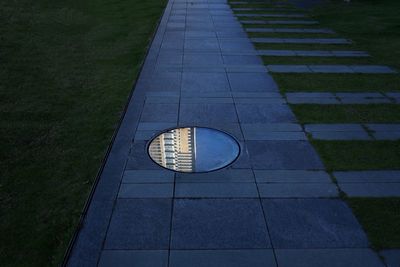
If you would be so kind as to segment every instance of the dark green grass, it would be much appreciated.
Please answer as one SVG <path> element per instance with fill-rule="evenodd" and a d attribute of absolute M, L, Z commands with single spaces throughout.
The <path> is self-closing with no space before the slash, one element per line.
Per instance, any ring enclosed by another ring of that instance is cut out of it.
<path fill-rule="evenodd" d="M 330 141 L 312 140 L 312 143 L 321 157 L 328 171 L 341 170 L 367 170 L 390 169 L 400 169 L 400 141 Z"/>
<path fill-rule="evenodd" d="M 379 249 L 400 248 L 400 231 L 399 227 L 400 223 L 400 198 L 349 198 L 347 200 L 356 216 L 362 225 L 368 236 L 374 248 Z"/>
<path fill-rule="evenodd" d="M 0 6 L 0 55 L 2 67 L 0 73 L 0 164 L 1 174 L 0 191 L 1 207 L 0 230 L 0 261 L 2 266 L 55 266 L 59 265 L 75 227 L 84 203 L 128 97 L 156 24 L 165 5 L 165 0 L 119 0 L 101 1 L 21 0 L 17 1 L 1 1 Z"/>
<path fill-rule="evenodd" d="M 328 2 L 328 4 L 323 5 L 312 12 L 313 17 L 321 23 L 325 27 L 330 28 L 336 31 L 344 37 L 350 38 L 356 43 L 358 48 L 369 52 L 375 57 L 380 59 L 387 64 L 396 68 L 400 68 L 400 50 L 398 49 L 400 45 L 400 1 L 396 0 L 382 0 L 378 1 L 372 0 L 352 0 L 351 3 L 345 3 L 337 0 Z"/>
<path fill-rule="evenodd" d="M 394 104 L 373 104 L 365 105 L 367 104 L 353 105 L 327 105 L 305 104 L 299 105 L 290 105 L 297 118 L 302 124 L 309 123 L 400 123 L 400 105 Z"/>
<path fill-rule="evenodd" d="M 365 57 L 361 58 L 353 57 L 313 57 L 302 57 L 294 56 L 296 57 L 274 56 L 262 56 L 265 65 L 274 64 L 278 64 L 301 65 L 316 65 L 321 64 L 336 65 L 340 64 L 347 65 L 354 65 L 365 64 L 365 65 L 372 64 L 376 64 L 372 58 Z"/>
<path fill-rule="evenodd" d="M 282 91 L 323 91 L 334 92 L 377 91 L 396 91 L 400 90 L 400 75 L 394 74 L 318 74 L 314 73 L 310 74 L 285 74 L 273 73 L 272 75 Z"/>

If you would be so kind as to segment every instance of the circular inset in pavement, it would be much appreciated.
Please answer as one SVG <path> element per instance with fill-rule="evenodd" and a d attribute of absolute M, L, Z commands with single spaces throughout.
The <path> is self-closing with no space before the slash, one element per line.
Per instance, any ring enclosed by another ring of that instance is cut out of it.
<path fill-rule="evenodd" d="M 170 129 L 164 132 L 152 139 L 148 147 L 148 151 L 151 158 L 154 162 L 163 167 L 174 171 L 191 173 L 196 172 L 207 172 L 217 170 L 227 166 L 238 158 L 240 151 L 240 147 L 237 141 L 230 135 L 224 132 L 215 129 L 199 127 L 185 127 L 181 128 Z"/>

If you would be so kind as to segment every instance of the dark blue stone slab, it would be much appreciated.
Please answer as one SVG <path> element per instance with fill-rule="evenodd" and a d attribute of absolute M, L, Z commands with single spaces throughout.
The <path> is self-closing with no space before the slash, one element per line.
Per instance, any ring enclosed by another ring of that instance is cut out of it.
<path fill-rule="evenodd" d="M 282 267 L 322 267 L 320 266 L 329 267 L 385 267 L 375 252 L 370 249 L 295 249 L 285 250 L 277 249 L 275 252 L 279 266 Z"/>
<path fill-rule="evenodd" d="M 205 92 L 209 91 L 213 92 L 220 91 L 230 91 L 229 83 L 225 73 L 208 73 L 188 72 L 184 72 L 182 79 L 182 91 L 195 92 Z"/>
<path fill-rule="evenodd" d="M 192 124 L 210 122 L 226 123 L 237 122 L 237 118 L 235 109 L 233 104 L 181 104 L 179 119 L 179 123 L 188 124 Z"/>
<path fill-rule="evenodd" d="M 177 104 L 165 104 L 149 103 L 144 106 L 143 111 L 141 117 L 141 122 L 177 122 L 178 116 L 178 109 L 179 105 Z"/>
<path fill-rule="evenodd" d="M 251 160 L 254 169 L 284 170 L 312 170 L 323 169 L 323 165 L 319 157 L 311 145 L 306 141 L 247 141 L 246 144 Z"/>
<path fill-rule="evenodd" d="M 168 249 L 169 245 L 171 210 L 171 200 L 165 199 L 118 199 L 112 217 L 104 246 L 107 249 Z"/>
<path fill-rule="evenodd" d="M 279 104 L 272 104 L 268 105 L 262 104 L 237 104 L 236 107 L 238 114 L 240 123 L 291 123 L 296 122 L 296 118 L 287 105 Z"/>
<path fill-rule="evenodd" d="M 247 266 L 256 267 L 275 267 L 276 263 L 272 249 L 258 249 L 256 250 L 172 250 L 170 256 L 170 267 L 185 267 L 189 266 L 194 267 L 243 267 Z"/>
<path fill-rule="evenodd" d="M 198 200 L 183 199 L 181 200 L 175 200 L 172 229 L 172 249 L 228 249 L 239 248 L 243 249 L 248 248 L 269 248 L 270 244 L 265 222 L 259 200 L 255 199 L 230 200 L 226 199 Z"/>
<path fill-rule="evenodd" d="M 326 199 L 281 199 L 279 200 L 263 200 L 263 205 L 271 236 L 272 242 L 275 248 L 283 249 L 314 248 L 364 248 L 368 247 L 368 241 L 366 236 L 361 227 L 352 213 L 351 209 L 342 200 Z"/>
<path fill-rule="evenodd" d="M 277 92 L 278 88 L 272 77 L 264 73 L 229 73 L 228 76 L 232 91 L 245 92 Z"/>
<path fill-rule="evenodd" d="M 102 253 L 98 267 L 125 267 L 129 266 L 142 267 L 168 267 L 168 250 L 104 250 Z"/>

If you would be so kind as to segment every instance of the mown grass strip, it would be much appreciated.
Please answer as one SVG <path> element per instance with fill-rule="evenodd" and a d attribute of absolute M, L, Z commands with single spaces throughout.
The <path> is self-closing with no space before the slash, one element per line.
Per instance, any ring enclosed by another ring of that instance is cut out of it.
<path fill-rule="evenodd" d="M 400 198 L 349 198 L 347 200 L 356 216 L 362 225 L 368 236 L 368 237 L 375 249 L 379 249 L 400 248 L 400 231 L 397 229 L 400 224 Z"/>
<path fill-rule="evenodd" d="M 394 74 L 319 74 L 315 73 L 311 74 L 282 74 L 272 73 L 274 78 L 283 92 L 301 92 L 305 91 L 312 92 L 354 92 L 377 91 L 385 92 L 392 91 L 400 91 L 400 75 Z"/>
<path fill-rule="evenodd" d="M 295 114 L 300 123 L 304 124 L 311 123 L 400 123 L 400 105 L 394 104 L 363 104 L 357 105 L 327 105 L 305 104 L 301 104 L 297 105 L 291 105 L 291 109 Z"/>
<path fill-rule="evenodd" d="M 331 141 L 311 140 L 312 143 L 322 159 L 328 171 L 351 170 L 368 170 L 391 169 L 400 169 L 400 141 Z"/>

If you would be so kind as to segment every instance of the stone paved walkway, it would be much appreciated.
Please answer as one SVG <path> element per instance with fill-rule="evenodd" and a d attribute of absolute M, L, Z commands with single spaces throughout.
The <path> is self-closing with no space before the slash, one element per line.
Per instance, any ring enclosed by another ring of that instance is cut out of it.
<path fill-rule="evenodd" d="M 378 267 L 383 265 L 378 257 L 369 247 L 367 237 L 348 206 L 338 198 L 338 190 L 326 172 L 320 159 L 308 141 L 290 109 L 285 103 L 274 81 L 265 69 L 252 44 L 224 0 L 200 1 L 170 0 L 148 55 L 128 108 L 115 140 L 71 254 L 68 266 L 255 266 L 311 267 L 327 266 Z M 229 132 L 239 140 L 242 152 L 238 160 L 226 169 L 203 174 L 177 174 L 160 168 L 150 160 L 146 151 L 147 141 L 156 133 L 170 127 L 184 125 L 208 126 Z"/>

